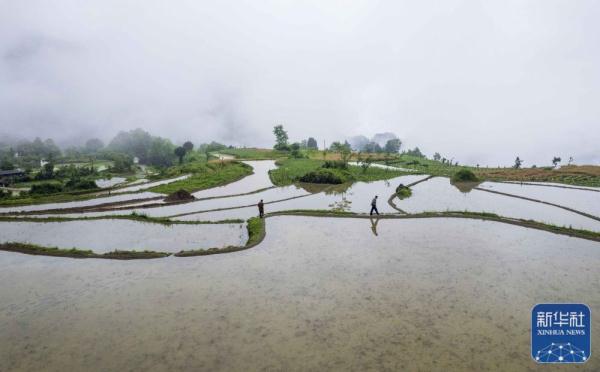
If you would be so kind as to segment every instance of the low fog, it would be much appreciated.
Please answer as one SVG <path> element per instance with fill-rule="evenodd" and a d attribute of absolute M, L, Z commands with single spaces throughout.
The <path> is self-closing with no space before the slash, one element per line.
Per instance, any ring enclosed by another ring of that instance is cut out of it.
<path fill-rule="evenodd" d="M 51 137 L 64 146 L 95 136 L 107 141 L 120 131 L 139 127 L 179 143 L 189 139 L 195 143 L 213 140 L 236 145 L 272 147 L 272 126 L 283 123 L 293 142 L 314 136 L 320 144 L 359 135 L 370 137 L 381 132 L 395 132 L 403 142 L 403 148 L 417 146 L 430 157 L 436 151 L 463 164 L 511 165 L 517 155 L 526 160 L 523 166 L 549 164 L 552 156 L 573 157 L 578 164 L 600 162 L 600 104 L 600 5 L 594 1 L 410 1 L 325 1 L 303 2 L 263 1 L 165 1 L 61 0 L 52 1 L 0 0 L 0 135 L 4 138 Z"/>

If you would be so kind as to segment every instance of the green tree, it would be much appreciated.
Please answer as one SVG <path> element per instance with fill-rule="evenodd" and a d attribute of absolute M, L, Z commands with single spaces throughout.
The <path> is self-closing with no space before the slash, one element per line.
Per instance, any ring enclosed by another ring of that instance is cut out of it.
<path fill-rule="evenodd" d="M 290 152 L 291 157 L 296 158 L 303 158 L 303 154 L 300 151 L 300 144 L 296 142 L 290 145 L 291 154 Z"/>
<path fill-rule="evenodd" d="M 364 146 L 363 151 L 367 153 L 379 153 L 383 152 L 383 150 L 379 144 L 375 142 L 369 142 Z"/>
<path fill-rule="evenodd" d="M 521 167 L 521 166 L 523 162 L 523 159 L 522 161 L 518 155 L 515 160 L 515 163 L 513 167 L 516 169 L 522 168 Z"/>
<path fill-rule="evenodd" d="M 309 137 L 307 141 L 307 147 L 310 149 L 318 149 L 318 145 L 316 139 L 312 137 Z"/>
<path fill-rule="evenodd" d="M 387 141 L 384 147 L 384 149 L 386 153 L 397 153 L 400 151 L 401 143 L 400 139 L 396 138 L 395 139 L 391 139 Z"/>
<path fill-rule="evenodd" d="M 185 152 L 191 152 L 193 150 L 194 146 L 192 142 L 190 141 L 186 141 L 183 145 L 182 147 L 187 151 Z"/>
<path fill-rule="evenodd" d="M 437 152 L 436 152 L 433 157 L 433 160 L 438 161 L 442 160 L 441 159 L 441 155 Z"/>
<path fill-rule="evenodd" d="M 406 151 L 406 154 L 412 156 L 424 158 L 425 156 L 423 155 L 418 147 L 415 147 L 414 149 Z M 452 165 L 452 159 L 450 162 L 450 165 Z"/>
<path fill-rule="evenodd" d="M 369 156 L 368 156 L 360 162 L 360 164 L 363 173 L 366 173 L 368 169 L 371 165 L 373 161 L 373 159 Z"/>
<path fill-rule="evenodd" d="M 342 145 L 340 153 L 341 153 L 341 159 L 344 164 L 347 164 L 350 158 L 352 151 L 351 153 L 351 148 L 349 144 L 348 143 L 344 143 L 346 144 Z"/>
<path fill-rule="evenodd" d="M 104 147 L 104 143 L 99 139 L 97 138 L 94 138 L 87 140 L 85 144 L 85 151 L 88 153 L 92 153 L 90 154 L 96 153 Z"/>
<path fill-rule="evenodd" d="M 559 157 L 553 157 L 553 158 L 552 162 L 554 167 L 556 167 L 558 164 L 559 163 L 561 162 L 561 158 Z"/>
<path fill-rule="evenodd" d="M 183 160 L 183 156 L 184 157 L 186 153 L 186 149 L 184 147 L 180 146 L 180 147 L 175 148 L 174 153 L 178 156 L 179 160 L 179 164 L 182 164 Z"/>
<path fill-rule="evenodd" d="M 111 171 L 118 173 L 123 173 L 131 171 L 133 166 L 133 160 L 131 156 L 124 154 L 119 153 L 115 153 L 111 158 L 113 162 L 113 166 L 111 167 Z"/>
<path fill-rule="evenodd" d="M 168 140 L 164 138 L 158 137 L 154 137 L 151 142 L 150 147 L 148 151 L 147 159 L 148 163 L 154 165 L 162 167 L 167 167 L 173 165 L 174 155 L 174 150 L 175 146 Z"/>
<path fill-rule="evenodd" d="M 0 170 L 13 170 L 15 167 L 13 163 L 8 159 L 4 157 L 0 163 Z"/>
<path fill-rule="evenodd" d="M 286 131 L 284 129 L 282 125 L 278 125 L 274 127 L 273 132 L 275 136 L 276 140 L 276 145 L 275 143 L 274 149 L 284 151 L 289 150 L 288 143 L 288 135 Z"/>

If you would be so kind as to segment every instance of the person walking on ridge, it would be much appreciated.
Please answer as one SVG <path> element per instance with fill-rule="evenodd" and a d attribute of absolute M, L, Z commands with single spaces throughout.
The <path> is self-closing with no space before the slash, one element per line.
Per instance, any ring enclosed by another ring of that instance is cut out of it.
<path fill-rule="evenodd" d="M 371 203 L 371 208 L 370 215 L 373 215 L 373 211 L 375 211 L 376 214 L 379 215 L 377 208 L 376 202 L 377 203 L 378 196 L 376 195 L 373 199 Z"/>
<path fill-rule="evenodd" d="M 261 199 L 257 206 L 258 206 L 259 212 L 259 217 L 262 218 L 264 217 L 264 206 L 263 199 Z"/>

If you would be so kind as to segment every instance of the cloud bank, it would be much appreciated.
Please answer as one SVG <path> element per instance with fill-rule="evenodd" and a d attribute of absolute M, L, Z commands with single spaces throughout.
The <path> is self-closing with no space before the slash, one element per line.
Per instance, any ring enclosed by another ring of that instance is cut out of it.
<path fill-rule="evenodd" d="M 57 1 L 0 0 L 0 135 L 16 137 L 51 136 L 63 144 L 95 136 L 108 140 L 118 131 L 140 127 L 178 142 L 190 139 L 196 143 L 214 139 L 238 145 L 272 146 L 272 126 L 283 123 L 293 141 L 315 136 L 320 144 L 360 134 L 368 135 L 388 131 L 396 133 L 408 147 L 419 146 L 426 154 L 441 153 L 462 163 L 511 164 L 517 154 L 529 164 L 548 164 L 553 155 L 573 156 L 578 163 L 599 163 L 600 122 L 600 22 L 600 5 L 593 1 L 513 1 L 480 3 L 469 1 L 329 1 L 295 2 L 273 1 L 133 1 L 119 0 Z"/>

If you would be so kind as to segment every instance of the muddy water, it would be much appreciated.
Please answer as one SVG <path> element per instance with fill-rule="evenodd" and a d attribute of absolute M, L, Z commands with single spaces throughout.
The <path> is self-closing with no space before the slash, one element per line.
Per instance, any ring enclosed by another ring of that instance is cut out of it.
<path fill-rule="evenodd" d="M 103 188 L 112 187 L 119 184 L 123 183 L 127 180 L 123 177 L 113 177 L 109 179 L 101 179 L 95 180 L 95 183 L 98 187 Z"/>
<path fill-rule="evenodd" d="M 44 223 L 32 222 L 0 222 L 0 242 L 15 242 L 30 243 L 50 247 L 87 249 L 98 253 L 102 253 L 117 250 L 149 250 L 167 252 L 178 252 L 182 250 L 245 245 L 247 238 L 247 230 L 243 224 L 213 224 L 191 225 L 165 225 L 124 220 L 96 220 L 89 221 L 49 222 Z"/>
<path fill-rule="evenodd" d="M 578 189 L 528 185 L 490 182 L 484 182 L 479 187 L 487 189 L 540 200 L 572 208 L 596 216 L 600 216 L 600 192 L 592 192 Z"/>
<path fill-rule="evenodd" d="M 529 326 L 531 306 L 539 302 L 585 302 L 595 314 L 600 311 L 600 244 L 499 223 L 453 219 L 379 220 L 375 237 L 370 220 L 278 217 L 267 219 L 268 231 L 265 241 L 256 248 L 233 254 L 130 262 L 52 258 L 0 252 L 0 370 L 101 370 L 213 370 L 437 370 L 441 371 L 538 370 L 529 355 Z M 600 370 L 599 359 L 593 357 L 580 370 Z M 563 255 L 567 248 L 572 259 L 567 266 L 555 258 Z M 600 344 L 600 333 L 594 331 L 592 344 Z M 600 318 L 593 318 L 593 329 L 600 327 Z"/>
<path fill-rule="evenodd" d="M 373 163 L 369 166 L 378 168 L 391 170 L 395 171 L 414 172 L 418 171 L 417 170 L 408 168 L 404 168 L 393 166 L 383 164 Z M 361 166 L 361 164 L 357 162 L 348 162 L 349 165 L 356 166 Z"/>
<path fill-rule="evenodd" d="M 552 186 L 568 188 L 583 189 L 599 192 L 600 192 L 600 187 L 585 186 L 566 184 L 559 183 L 545 182 L 541 182 L 527 181 L 525 184 L 530 184 L 542 186 Z M 515 181 L 504 181 L 504 183 L 520 184 L 524 184 L 521 182 Z"/>
<path fill-rule="evenodd" d="M 600 222 L 559 208 L 543 204 L 477 190 L 473 190 L 464 194 L 451 184 L 447 178 L 437 177 L 412 187 L 412 197 L 399 201 L 395 199 L 398 207 L 410 213 L 414 213 L 426 211 L 462 211 L 487 212 L 495 213 L 502 216 L 533 220 L 557 225 L 596 231 L 600 231 Z"/>
<path fill-rule="evenodd" d="M 223 186 L 200 191 L 193 194 L 196 198 L 201 198 L 239 194 L 245 193 L 273 186 L 268 174 L 268 171 L 276 168 L 275 162 L 271 160 L 265 160 L 263 161 L 244 161 L 243 163 L 250 165 L 253 169 L 253 174 L 245 177 L 240 180 Z"/>
<path fill-rule="evenodd" d="M 342 185 L 341 189 L 334 188 L 311 195 L 305 188 L 315 192 L 309 186 L 305 185 L 303 187 L 289 186 L 270 189 L 254 194 L 223 198 L 204 200 L 164 207 L 131 209 L 116 211 L 94 212 L 82 214 L 71 214 L 67 216 L 98 216 L 102 215 L 129 214 L 133 211 L 155 217 L 164 217 L 223 208 L 240 207 L 257 204 L 261 198 L 267 203 L 302 196 L 296 199 L 278 202 L 266 205 L 264 209 L 268 212 L 295 209 L 325 209 L 330 210 L 334 209 L 364 213 L 369 213 L 371 200 L 375 195 L 379 195 L 378 209 L 380 213 L 394 213 L 398 212 L 387 204 L 388 197 L 395 192 L 395 188 L 401 183 L 408 184 L 423 179 L 427 175 L 409 175 L 395 178 L 387 181 L 363 182 L 358 182 L 351 185 Z M 197 218 L 183 218 L 187 220 L 210 220 L 201 215 Z M 243 218 L 249 214 L 244 211 L 239 218 Z M 227 216 L 234 216 L 236 212 L 227 212 Z M 216 212 L 212 215 L 222 215 Z"/>
<path fill-rule="evenodd" d="M 300 188 L 293 186 L 272 189 L 264 192 L 246 196 L 197 202 L 180 206 L 175 206 L 170 210 L 187 211 L 192 212 L 194 211 L 255 204 L 261 199 L 268 203 L 269 202 L 297 196 L 303 196 L 298 198 L 265 205 L 265 212 L 270 212 L 297 209 L 322 209 L 329 210 L 333 209 L 369 213 L 371 200 L 375 195 L 379 196 L 378 208 L 380 213 L 393 213 L 398 212 L 387 204 L 387 199 L 395 190 L 400 183 L 406 184 L 420 180 L 428 176 L 419 175 L 398 177 L 387 181 L 363 182 L 357 182 L 348 187 L 342 187 L 343 191 L 332 188 L 312 195 Z M 238 210 L 241 216 L 254 215 L 248 211 L 256 208 L 246 208 L 229 212 L 225 214 L 232 217 Z M 173 215 L 170 211 L 166 211 L 162 207 L 149 212 L 154 214 L 159 213 L 164 216 Z M 225 215 L 215 211 L 214 216 Z M 202 219 L 202 215 L 197 216 Z"/>
<path fill-rule="evenodd" d="M 69 202 L 53 203 L 31 205 L 1 208 L 0 209 L 0 213 L 9 213 L 23 211 L 37 211 L 55 209 L 63 209 L 97 205 L 107 203 L 112 203 L 140 199 L 162 196 L 161 194 L 150 192 L 140 192 L 140 193 L 117 195 L 101 197 L 87 200 Z"/>
<path fill-rule="evenodd" d="M 120 193 L 135 192 L 157 186 L 167 184 L 186 179 L 190 177 L 189 173 L 188 175 L 185 175 L 173 178 L 143 183 L 137 185 L 129 186 L 121 188 L 111 191 L 113 193 Z"/>

